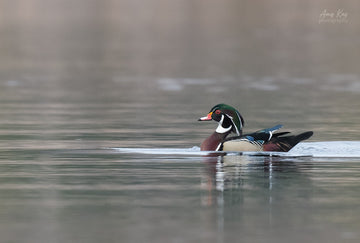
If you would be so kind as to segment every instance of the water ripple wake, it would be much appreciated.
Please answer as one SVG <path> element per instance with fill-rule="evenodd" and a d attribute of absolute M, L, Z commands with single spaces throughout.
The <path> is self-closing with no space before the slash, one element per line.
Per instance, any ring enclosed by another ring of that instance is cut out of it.
<path fill-rule="evenodd" d="M 306 156 L 313 157 L 320 157 L 343 158 L 360 158 L 360 141 L 326 141 L 324 142 L 306 142 L 298 144 L 297 146 L 290 151 L 286 153 L 282 152 L 245 152 L 241 153 L 237 152 L 233 153 L 225 152 L 223 153 L 229 155 L 233 154 L 237 155 L 241 154 L 251 156 L 268 156 L 291 157 L 302 157 Z M 176 155 L 191 155 L 200 156 L 209 154 L 209 152 L 204 151 L 200 151 L 200 147 L 195 146 L 191 148 L 113 148 L 116 152 L 123 153 L 131 153 L 150 154 L 167 155 L 171 154 Z"/>

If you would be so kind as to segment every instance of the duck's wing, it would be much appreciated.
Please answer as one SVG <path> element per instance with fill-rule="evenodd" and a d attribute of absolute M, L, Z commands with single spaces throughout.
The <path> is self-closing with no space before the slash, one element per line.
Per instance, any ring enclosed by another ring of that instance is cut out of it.
<path fill-rule="evenodd" d="M 276 125 L 276 126 L 269 128 L 264 129 L 251 133 L 240 136 L 228 137 L 230 138 L 225 139 L 219 147 L 218 150 L 239 151 L 259 151 L 263 150 L 263 145 L 269 141 L 270 141 L 272 137 L 276 136 L 277 137 L 288 133 L 289 132 L 285 132 L 273 134 L 273 132 L 281 128 L 283 126 L 281 125 Z"/>
<path fill-rule="evenodd" d="M 229 145 L 231 151 L 234 147 L 239 147 L 241 142 L 242 149 L 246 147 L 246 151 L 259 151 L 261 150 L 266 151 L 287 152 L 296 145 L 300 142 L 309 138 L 313 135 L 313 132 L 311 131 L 304 132 L 298 135 L 287 135 L 291 132 L 281 132 L 273 133 L 278 130 L 283 126 L 279 124 L 273 127 L 257 131 L 253 133 L 247 134 L 242 135 L 244 136 L 239 136 L 227 138 L 219 147 L 219 150 L 223 150 L 224 144 Z"/>
<path fill-rule="evenodd" d="M 313 135 L 313 131 L 308 131 L 302 133 L 298 135 L 280 136 L 282 135 L 274 134 L 274 135 L 270 140 L 263 145 L 263 151 L 267 151 L 287 152 L 300 142 L 309 138 Z"/>
<path fill-rule="evenodd" d="M 275 133 L 275 134 L 272 133 L 280 129 L 280 128 L 284 126 L 279 124 L 273 127 L 260 130 L 253 133 L 245 134 L 241 136 L 230 137 L 225 140 L 224 142 L 234 140 L 239 140 L 239 139 L 243 140 L 247 140 L 250 142 L 255 142 L 262 145 L 263 144 L 271 140 L 271 138 L 275 136 L 276 137 L 284 135 L 290 133 L 288 132 Z"/>

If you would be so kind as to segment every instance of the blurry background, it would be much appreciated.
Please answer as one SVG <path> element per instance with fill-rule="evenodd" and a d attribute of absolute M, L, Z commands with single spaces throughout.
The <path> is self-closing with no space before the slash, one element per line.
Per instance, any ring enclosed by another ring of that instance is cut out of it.
<path fill-rule="evenodd" d="M 78 129 L 84 129 L 84 123 L 91 129 L 103 128 L 114 129 L 120 139 L 128 141 L 138 133 L 138 128 L 168 128 L 169 140 L 180 133 L 193 133 L 183 144 L 199 143 L 203 135 L 209 133 L 210 126 L 196 124 L 195 119 L 207 112 L 214 105 L 221 102 L 229 103 L 238 108 L 245 118 L 247 129 L 259 129 L 280 122 L 290 129 L 312 129 L 317 131 L 314 140 L 355 140 L 359 139 L 360 47 L 360 3 L 356 1 L 325 0 L 321 1 L 266 1 L 210 0 L 206 1 L 192 0 L 105 0 L 101 1 L 89 0 L 72 1 L 68 0 L 0 0 L 0 109 L 3 114 L 1 123 L 12 124 L 32 120 L 26 116 L 11 117 L 17 108 L 20 113 L 33 111 L 36 121 L 40 116 L 47 121 L 39 125 L 43 131 L 50 124 L 56 125 L 65 116 L 50 116 L 54 112 L 61 113 L 73 107 L 75 113 L 84 116 L 69 118 L 74 125 L 85 116 L 90 119 L 79 124 Z M 144 138 L 132 142 L 142 147 Z M 172 130 L 179 125 L 191 130 Z M 125 128 L 134 130 L 125 137 Z M 111 124 L 106 125 L 106 118 L 111 119 Z M 101 119 L 95 128 L 96 118 Z"/>
<path fill-rule="evenodd" d="M 141 152 L 143 148 L 179 148 L 185 151 L 197 145 L 215 129 L 216 123 L 197 123 L 198 118 L 207 114 L 211 107 L 221 102 L 236 106 L 245 119 L 245 133 L 282 123 L 288 130 L 296 132 L 311 130 L 316 132 L 310 141 L 359 141 L 360 119 L 360 0 L 266 0 L 261 1 L 239 0 L 0 0 L 0 242 L 13 242 L 132 242 L 235 242 L 240 238 L 247 242 L 359 242 L 359 158 L 303 158 L 229 157 L 233 162 L 221 164 L 218 159 L 208 161 L 197 155 L 164 155 L 115 152 L 111 147 L 132 147 Z"/>

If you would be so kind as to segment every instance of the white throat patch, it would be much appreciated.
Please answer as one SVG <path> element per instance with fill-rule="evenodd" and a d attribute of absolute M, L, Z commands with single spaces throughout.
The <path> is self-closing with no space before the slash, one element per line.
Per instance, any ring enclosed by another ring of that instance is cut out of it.
<path fill-rule="evenodd" d="M 217 128 L 216 127 L 216 132 L 219 133 L 225 133 L 231 130 L 232 128 L 232 126 L 230 126 L 227 128 L 222 127 L 222 124 L 224 119 L 224 115 L 222 115 L 222 117 L 220 121 L 219 120 L 219 124 Z"/>

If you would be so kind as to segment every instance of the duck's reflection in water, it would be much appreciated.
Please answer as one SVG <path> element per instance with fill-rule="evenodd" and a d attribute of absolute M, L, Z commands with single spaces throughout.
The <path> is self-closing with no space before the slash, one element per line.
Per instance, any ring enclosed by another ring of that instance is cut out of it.
<path fill-rule="evenodd" d="M 202 186 L 204 190 L 202 197 L 202 202 L 204 206 L 213 207 L 216 211 L 216 217 L 218 228 L 219 242 L 223 242 L 224 223 L 231 222 L 234 217 L 240 218 L 240 225 L 244 224 L 246 229 L 250 224 L 255 227 L 260 224 L 266 224 L 266 227 L 272 225 L 273 219 L 274 197 L 276 202 L 276 213 L 284 213 L 285 211 L 281 208 L 281 204 L 287 207 L 286 203 L 279 201 L 286 195 L 291 197 L 297 195 L 295 191 L 300 182 L 302 186 L 312 183 L 303 172 L 304 168 L 309 168 L 310 164 L 305 161 L 299 161 L 295 158 L 285 158 L 262 156 L 231 155 L 229 156 L 223 156 L 205 157 L 203 158 L 207 165 L 203 175 Z"/>
<path fill-rule="evenodd" d="M 299 177 L 299 173 L 311 166 L 308 162 L 302 161 L 302 158 L 287 158 L 267 156 L 257 156 L 235 155 L 226 156 L 222 155 L 212 155 L 214 156 L 203 157 L 203 161 L 207 164 L 206 170 L 203 177 L 202 186 L 207 188 L 211 199 L 214 193 L 227 191 L 242 190 L 249 191 L 259 189 L 263 190 L 266 189 L 271 190 L 273 187 L 274 180 L 284 179 L 291 175 L 297 175 L 291 179 L 307 181 L 305 182 L 309 183 L 309 180 L 303 176 Z M 206 202 L 211 204 L 213 201 L 208 199 Z M 301 162 L 301 166 L 297 166 L 298 162 Z"/>

